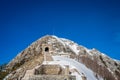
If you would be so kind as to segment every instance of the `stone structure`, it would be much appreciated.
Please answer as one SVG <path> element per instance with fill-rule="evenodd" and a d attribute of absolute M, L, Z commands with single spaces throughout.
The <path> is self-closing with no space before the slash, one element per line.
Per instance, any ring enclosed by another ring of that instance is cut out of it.
<path fill-rule="evenodd" d="M 42 65 L 37 69 L 35 69 L 35 75 L 58 75 L 62 74 L 62 70 L 63 71 L 61 67 L 59 66 L 61 65 Z"/>
<path fill-rule="evenodd" d="M 42 44 L 42 53 L 44 56 L 44 62 L 48 63 L 46 62 L 48 61 L 53 61 L 53 60 L 51 56 L 52 48 L 49 44 Z"/>
<path fill-rule="evenodd" d="M 76 77 L 74 76 L 70 76 L 69 74 L 68 79 L 67 79 L 65 75 L 41 75 L 37 76 L 39 75 L 35 75 L 33 76 L 32 76 L 28 79 L 31 80 L 76 80 Z"/>
<path fill-rule="evenodd" d="M 26 77 L 21 80 L 76 80 L 76 77 L 69 74 L 69 66 L 67 65 L 65 65 L 66 68 L 65 69 L 63 68 L 59 65 L 51 65 L 45 64 L 47 65 L 42 65 L 39 67 L 33 70 L 28 70 L 26 76 L 25 74 Z M 29 74 L 30 71 L 31 74 Z"/>
<path fill-rule="evenodd" d="M 46 53 L 50 54 L 52 50 L 52 49 L 51 45 L 47 44 L 42 44 L 42 51 L 43 55 L 44 53 L 48 54 Z"/>
<path fill-rule="evenodd" d="M 23 79 L 21 80 L 76 80 L 76 77 L 69 74 L 69 66 L 68 65 L 64 65 L 65 68 L 62 67 L 58 64 L 50 64 L 48 63 L 53 61 L 52 56 L 51 56 L 53 52 L 52 47 L 51 45 L 47 44 L 42 44 L 42 48 L 41 46 L 42 50 L 42 55 L 44 55 L 44 60 L 43 64 L 39 65 L 33 69 L 29 70 L 27 70 L 25 75 Z M 60 53 L 60 57 L 61 56 L 69 57 L 68 53 Z"/>
<path fill-rule="evenodd" d="M 88 79 L 84 76 L 82 76 L 82 80 L 86 80 Z"/>
<path fill-rule="evenodd" d="M 69 66 L 68 65 L 64 65 L 66 66 L 65 71 L 65 75 L 69 75 Z"/>
<path fill-rule="evenodd" d="M 70 58 L 70 54 L 68 53 L 60 53 L 57 55 L 64 57 Z"/>

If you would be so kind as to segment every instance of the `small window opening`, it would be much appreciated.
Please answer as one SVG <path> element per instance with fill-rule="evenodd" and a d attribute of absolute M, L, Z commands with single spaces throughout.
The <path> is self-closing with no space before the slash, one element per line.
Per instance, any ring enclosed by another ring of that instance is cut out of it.
<path fill-rule="evenodd" d="M 47 46 L 45 49 L 45 52 L 49 52 L 49 48 Z"/>

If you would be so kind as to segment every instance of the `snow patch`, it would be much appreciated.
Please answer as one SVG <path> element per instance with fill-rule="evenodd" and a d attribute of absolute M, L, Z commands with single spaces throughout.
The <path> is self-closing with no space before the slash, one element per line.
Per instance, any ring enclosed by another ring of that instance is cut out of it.
<path fill-rule="evenodd" d="M 52 37 L 53 37 L 59 41 L 59 42 L 63 44 L 64 48 L 65 46 L 65 45 L 63 41 L 58 38 L 58 37 L 53 35 Z"/>
<path fill-rule="evenodd" d="M 70 66 L 72 66 L 76 68 L 80 74 L 81 75 L 85 74 L 85 75 L 87 78 L 87 80 L 97 80 L 97 78 L 95 76 L 93 71 L 89 69 L 84 65 L 83 64 L 76 61 L 72 59 L 59 56 L 52 56 L 55 61 L 59 61 L 58 60 L 63 62 L 64 65 L 66 65 L 66 64 Z M 81 80 L 80 76 L 76 75 L 77 76 L 77 80 Z M 75 72 L 74 74 L 76 74 Z"/>
<path fill-rule="evenodd" d="M 68 39 L 61 38 L 60 39 L 64 41 L 64 42 L 74 53 L 78 55 L 80 50 L 77 49 L 78 45 L 75 43 L 71 41 L 66 40 Z M 71 46 L 71 44 L 72 44 L 72 45 Z"/>

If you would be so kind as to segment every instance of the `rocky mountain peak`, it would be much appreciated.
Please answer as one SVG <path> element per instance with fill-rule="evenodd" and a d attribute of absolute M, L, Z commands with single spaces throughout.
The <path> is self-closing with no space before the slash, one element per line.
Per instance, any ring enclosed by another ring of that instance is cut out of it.
<path fill-rule="evenodd" d="M 112 79 L 113 80 L 120 80 L 120 62 L 112 59 L 106 55 L 95 49 L 96 48 L 91 49 L 87 49 L 86 47 L 79 45 L 76 43 L 70 40 L 63 38 L 58 38 L 57 36 L 51 35 L 47 35 L 43 37 L 34 42 L 24 50 L 19 53 L 14 59 L 7 64 L 6 69 L 9 73 L 4 79 L 5 80 L 12 80 L 16 79 L 21 80 L 27 80 L 26 76 L 31 74 L 34 75 L 35 70 L 41 68 L 40 65 L 44 64 L 44 60 L 45 61 L 49 63 L 47 64 L 56 64 L 55 60 L 58 63 L 62 66 L 66 66 L 64 64 L 70 65 L 68 66 L 72 69 L 70 69 L 70 72 L 76 76 L 76 80 L 83 80 L 83 76 L 87 78 L 87 80 L 108 80 Z M 56 68 L 57 70 L 61 69 L 61 70 L 65 68 Z M 76 73 L 72 73 L 74 72 L 73 69 L 74 69 Z M 28 72 L 32 73 L 30 74 L 26 73 Z M 70 62 L 71 62 L 71 64 L 67 64 Z M 80 69 L 85 68 L 82 70 Z M 58 66 L 58 64 L 56 65 Z M 42 65 L 44 66 L 46 65 Z M 54 71 L 53 73 L 55 73 Z M 90 74 L 91 72 L 91 76 Z M 38 67 L 40 68 L 37 68 Z M 73 68 L 74 67 L 76 68 Z M 91 70 L 88 70 L 89 69 Z M 61 73 L 62 75 L 62 72 Z M 76 74 L 78 75 L 75 75 Z M 90 78 L 91 77 L 93 78 Z"/>

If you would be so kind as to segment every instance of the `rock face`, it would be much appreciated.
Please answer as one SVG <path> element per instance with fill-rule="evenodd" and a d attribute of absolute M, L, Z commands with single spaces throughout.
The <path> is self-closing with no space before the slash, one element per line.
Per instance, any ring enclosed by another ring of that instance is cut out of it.
<path fill-rule="evenodd" d="M 6 80 L 19 80 L 23 79 L 24 76 L 27 75 L 26 72 L 33 69 L 38 66 L 42 64 L 44 60 L 45 61 L 51 61 L 53 60 L 52 56 L 61 56 L 66 57 L 72 59 L 73 59 L 78 62 L 84 64 L 87 68 L 91 69 L 94 73 L 96 78 L 96 80 L 120 80 L 120 62 L 118 61 L 116 61 L 110 58 L 104 54 L 95 49 L 88 49 L 75 43 L 74 42 L 63 38 L 59 38 L 55 36 L 52 36 L 48 35 L 41 38 L 34 42 L 24 50 L 20 53 L 11 61 L 9 63 L 6 68 L 9 72 L 9 74 L 3 79 Z M 83 78 L 86 79 L 86 77 Z M 41 78 L 40 80 L 42 80 Z M 79 80 L 78 78 L 77 80 Z M 90 80 L 89 78 L 88 80 Z M 102 78 L 99 78 L 100 77 Z"/>

